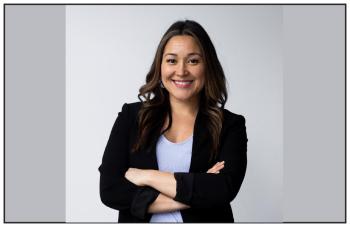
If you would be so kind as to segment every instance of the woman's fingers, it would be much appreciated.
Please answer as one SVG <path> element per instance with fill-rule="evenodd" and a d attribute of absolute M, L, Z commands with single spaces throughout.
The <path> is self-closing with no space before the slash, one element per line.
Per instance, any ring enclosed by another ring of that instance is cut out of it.
<path fill-rule="evenodd" d="M 224 166 L 224 161 L 220 162 L 219 162 L 212 167 L 212 168 L 217 169 L 222 169 Z"/>
<path fill-rule="evenodd" d="M 224 168 L 224 161 L 220 162 L 218 162 L 211 168 L 206 172 L 209 173 L 214 173 L 216 174 L 220 172 L 218 171 Z"/>
<path fill-rule="evenodd" d="M 224 161 L 220 162 L 217 162 L 212 168 L 224 165 Z"/>

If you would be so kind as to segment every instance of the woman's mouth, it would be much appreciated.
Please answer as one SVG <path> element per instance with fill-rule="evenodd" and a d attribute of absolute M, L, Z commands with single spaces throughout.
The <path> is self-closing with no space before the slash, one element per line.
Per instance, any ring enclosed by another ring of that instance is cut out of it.
<path fill-rule="evenodd" d="M 172 81 L 177 88 L 187 88 L 191 87 L 191 86 L 193 82 L 193 80 L 172 80 Z"/>

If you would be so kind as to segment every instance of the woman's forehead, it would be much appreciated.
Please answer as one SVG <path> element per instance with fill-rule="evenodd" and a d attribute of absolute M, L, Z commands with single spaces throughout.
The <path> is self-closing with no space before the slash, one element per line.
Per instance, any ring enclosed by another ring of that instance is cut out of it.
<path fill-rule="evenodd" d="M 164 56 L 167 54 L 172 54 L 174 55 L 186 53 L 186 55 L 191 55 L 196 54 L 201 55 L 201 51 L 199 46 L 196 41 L 192 36 L 186 35 L 178 35 L 180 36 L 175 36 L 170 39 L 167 43 L 164 49 Z"/>

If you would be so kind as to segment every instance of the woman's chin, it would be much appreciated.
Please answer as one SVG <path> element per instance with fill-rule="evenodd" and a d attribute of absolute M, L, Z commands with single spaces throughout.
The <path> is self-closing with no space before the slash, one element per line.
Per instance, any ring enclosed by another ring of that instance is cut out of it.
<path fill-rule="evenodd" d="M 184 102 L 188 102 L 192 101 L 196 99 L 196 96 L 194 95 L 171 95 L 171 98 L 178 101 Z"/>

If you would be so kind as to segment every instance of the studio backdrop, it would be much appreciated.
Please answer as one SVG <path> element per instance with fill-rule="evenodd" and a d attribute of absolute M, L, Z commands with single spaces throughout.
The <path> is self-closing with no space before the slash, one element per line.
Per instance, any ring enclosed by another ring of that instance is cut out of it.
<path fill-rule="evenodd" d="M 248 165 L 245 179 L 237 196 L 231 204 L 234 216 L 236 221 L 282 221 L 283 146 L 282 142 L 283 134 L 282 122 L 283 112 L 282 55 L 282 6 L 276 6 L 156 6 L 141 6 L 70 6 L 66 8 L 66 118 L 67 135 L 66 152 L 67 167 L 66 184 L 67 221 L 115 221 L 117 212 L 103 205 L 98 196 L 99 172 L 94 168 L 100 164 L 103 151 L 111 129 L 119 111 L 124 103 L 136 102 L 139 88 L 145 83 L 145 77 L 152 63 L 158 43 L 168 27 L 177 20 L 189 19 L 197 21 L 206 29 L 214 44 L 228 81 L 229 92 L 226 108 L 231 111 L 245 116 L 248 138 Z"/>

